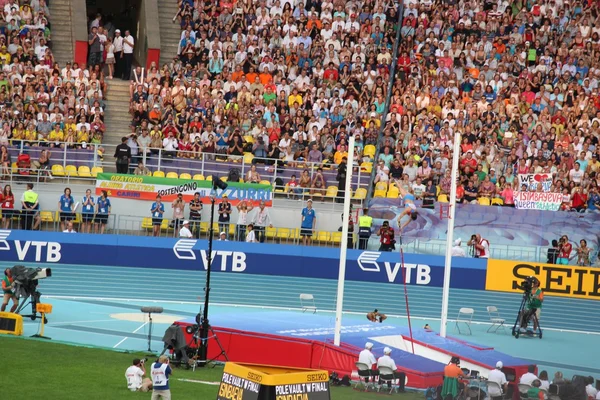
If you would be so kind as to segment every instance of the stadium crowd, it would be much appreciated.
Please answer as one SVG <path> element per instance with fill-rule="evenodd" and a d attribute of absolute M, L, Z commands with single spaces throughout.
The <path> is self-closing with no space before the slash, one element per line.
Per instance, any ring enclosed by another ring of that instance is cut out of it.
<path fill-rule="evenodd" d="M 178 56 L 168 66 L 153 66 L 144 74 L 137 69 L 131 91 L 132 130 L 141 149 L 150 153 L 161 147 L 175 156 L 197 158 L 203 153 L 241 155 L 245 152 L 290 163 L 305 160 L 338 164 L 346 153 L 349 134 L 356 136 L 356 154 L 365 167 L 375 164 L 377 181 L 388 191 L 391 178 L 400 179 L 420 198 L 429 185 L 440 186 L 442 196 L 449 193 L 448 163 L 451 158 L 453 132 L 462 132 L 460 201 L 476 202 L 481 197 L 502 199 L 499 203 L 512 206 L 519 173 L 552 174 L 553 182 L 548 191 L 563 193 L 563 209 L 597 211 L 600 206 L 597 145 L 600 125 L 599 79 L 600 25 L 598 1 L 495 1 L 481 0 L 441 2 L 406 0 L 401 9 L 394 2 L 316 1 L 205 2 L 182 0 L 176 19 L 182 29 Z M 388 93 L 396 29 L 401 28 L 401 39 L 391 93 Z M 387 95 L 391 95 L 390 112 L 382 122 Z M 401 26 L 397 25 L 399 9 L 403 12 Z"/>

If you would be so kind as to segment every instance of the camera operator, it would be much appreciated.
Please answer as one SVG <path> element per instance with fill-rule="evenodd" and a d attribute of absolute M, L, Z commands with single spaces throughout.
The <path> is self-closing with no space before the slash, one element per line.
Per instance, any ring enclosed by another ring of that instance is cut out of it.
<path fill-rule="evenodd" d="M 384 221 L 377 235 L 380 236 L 380 246 L 379 251 L 381 252 L 385 251 L 390 252 L 395 249 L 394 230 L 389 225 L 389 221 Z"/>
<path fill-rule="evenodd" d="M 559 253 L 559 248 L 558 241 L 554 239 L 551 243 L 552 243 L 552 247 L 548 249 L 547 254 L 547 263 L 550 264 L 556 264 Z"/>
<path fill-rule="evenodd" d="M 11 313 L 14 313 L 17 309 L 19 304 L 19 300 L 13 291 L 13 278 L 11 270 L 7 267 L 4 272 L 4 277 L 2 278 L 1 285 L 3 293 L 3 299 L 1 309 L 2 312 L 4 312 L 9 302 L 12 298 L 13 305 L 10 310 Z"/>
<path fill-rule="evenodd" d="M 563 235 L 559 240 L 558 246 L 559 254 L 558 252 L 557 264 L 565 265 L 569 264 L 570 255 L 572 251 L 572 246 L 569 242 L 567 235 Z"/>
<path fill-rule="evenodd" d="M 529 293 L 525 308 L 522 314 L 521 322 L 520 326 L 521 330 L 526 330 L 529 320 L 534 314 L 536 318 L 533 319 L 533 328 L 536 332 L 539 328 L 539 321 L 541 314 L 541 310 L 544 297 L 544 294 L 540 287 L 540 282 L 536 277 L 531 277 L 527 279 L 531 281 L 531 289 Z"/>
<path fill-rule="evenodd" d="M 143 378 L 146 374 L 145 365 L 145 360 L 136 359 L 133 360 L 132 365 L 128 367 L 125 373 L 125 376 L 127 380 L 127 386 L 129 390 L 134 392 L 137 391 L 148 392 L 152 387 L 152 381 L 148 378 Z"/>
<path fill-rule="evenodd" d="M 487 239 L 483 239 L 480 234 L 473 234 L 467 244 L 467 245 L 471 247 L 471 252 L 473 257 L 478 258 L 489 258 L 489 242 Z"/>
<path fill-rule="evenodd" d="M 158 361 L 152 364 L 151 369 L 153 392 L 151 399 L 156 400 L 160 399 L 167 400 L 171 400 L 171 395 L 169 387 L 169 377 L 173 373 L 171 368 L 169 365 L 169 358 L 164 355 L 159 357 Z"/>

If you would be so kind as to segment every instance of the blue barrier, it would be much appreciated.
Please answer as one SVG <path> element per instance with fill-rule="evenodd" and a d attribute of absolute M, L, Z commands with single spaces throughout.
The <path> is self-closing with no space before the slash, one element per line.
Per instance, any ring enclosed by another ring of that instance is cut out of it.
<path fill-rule="evenodd" d="M 93 235 L 22 231 L 0 231 L 0 261 L 19 263 L 58 263 L 63 264 L 194 270 L 206 269 L 208 241 L 202 240 L 156 238 L 116 235 Z M 338 278 L 339 250 L 327 248 L 214 241 L 213 271 L 247 274 L 330 279 Z M 369 251 L 349 250 L 345 276 L 347 280 L 383 283 L 403 283 L 403 273 L 398 252 L 384 253 Z M 412 254 L 405 254 L 406 283 L 423 286 L 442 287 L 445 257 Z M 451 288 L 485 290 L 487 259 L 454 258 L 453 262 Z"/>

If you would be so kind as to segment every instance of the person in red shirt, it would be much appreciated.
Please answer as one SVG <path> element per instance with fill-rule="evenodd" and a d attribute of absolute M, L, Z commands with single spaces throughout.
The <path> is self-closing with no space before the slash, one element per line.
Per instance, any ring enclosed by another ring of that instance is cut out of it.
<path fill-rule="evenodd" d="M 583 192 L 581 188 L 579 187 L 575 187 L 575 191 L 572 197 L 572 206 L 571 204 L 572 209 L 577 210 L 575 211 L 581 212 L 585 211 L 587 202 L 587 194 Z"/>
<path fill-rule="evenodd" d="M 339 75 L 338 71 L 335 67 L 335 64 L 332 62 L 330 62 L 326 70 L 324 71 L 323 78 L 325 81 L 329 81 L 330 83 L 334 83 L 338 81 L 339 77 Z"/>
<path fill-rule="evenodd" d="M 377 235 L 380 236 L 380 245 L 379 252 L 386 251 L 390 252 L 395 249 L 394 230 L 389 225 L 389 221 L 384 221 Z"/>
<path fill-rule="evenodd" d="M 567 235 L 563 235 L 560 239 L 558 248 L 559 252 L 557 260 L 557 264 L 568 265 L 571 252 L 572 252 L 572 246 L 569 242 Z"/>
<path fill-rule="evenodd" d="M 10 222 L 14 212 L 14 196 L 10 185 L 6 185 L 1 195 L 1 201 L 0 205 L 2 209 L 3 224 L 3 229 L 8 229 Z"/>
<path fill-rule="evenodd" d="M 474 159 L 471 151 L 468 151 L 465 158 L 463 158 L 460 162 L 460 166 L 463 171 L 466 167 L 470 167 L 471 170 L 475 170 L 477 166 L 477 160 Z"/>

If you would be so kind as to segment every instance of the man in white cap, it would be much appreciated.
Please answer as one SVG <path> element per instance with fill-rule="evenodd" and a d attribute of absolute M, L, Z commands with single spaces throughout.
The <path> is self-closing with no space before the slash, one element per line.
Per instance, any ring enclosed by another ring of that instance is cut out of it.
<path fill-rule="evenodd" d="M 365 364 L 369 367 L 371 376 L 378 376 L 380 372 L 372 369 L 373 365 L 377 364 L 377 361 L 371 350 L 374 344 L 368 341 L 365 345 L 365 349 L 360 352 L 358 362 Z M 364 381 L 369 382 L 369 378 L 367 376 Z"/>
<path fill-rule="evenodd" d="M 193 238 L 193 235 L 189 228 L 189 222 L 188 220 L 184 220 L 183 223 L 183 225 L 179 232 L 179 237 L 182 238 L 189 239 Z"/>
<path fill-rule="evenodd" d="M 378 368 L 383 366 L 390 368 L 393 372 L 393 377 L 398 380 L 399 391 L 404 393 L 404 388 L 406 376 L 404 372 L 397 371 L 397 367 L 394 361 L 390 355 L 392 351 L 389 347 L 384 347 L 384 355 L 377 360 L 377 364 Z M 391 387 L 391 383 L 389 383 L 388 386 Z"/>
<path fill-rule="evenodd" d="M 488 386 L 488 394 L 492 400 L 501 400 L 504 392 L 506 394 L 508 386 L 506 377 L 503 371 L 502 373 L 503 364 L 500 360 L 496 364 L 496 368 L 492 370 L 488 373 L 488 382 L 494 382 L 498 384 L 498 387 L 494 386 Z"/>
<path fill-rule="evenodd" d="M 461 239 L 459 238 L 454 241 L 454 245 L 452 248 L 452 256 L 455 257 L 466 257 L 466 252 L 461 247 Z"/>
<path fill-rule="evenodd" d="M 226 232 L 221 232 L 219 236 L 218 242 L 219 241 L 228 241 Z"/>

